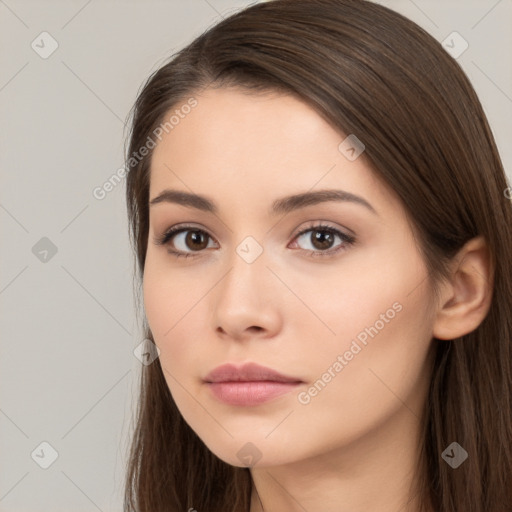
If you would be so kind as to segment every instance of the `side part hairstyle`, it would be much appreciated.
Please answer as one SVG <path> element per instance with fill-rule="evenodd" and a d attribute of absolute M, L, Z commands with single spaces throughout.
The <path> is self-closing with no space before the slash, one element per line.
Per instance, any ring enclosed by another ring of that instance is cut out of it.
<path fill-rule="evenodd" d="M 172 57 L 146 80 L 133 108 L 127 160 L 144 146 L 171 112 L 195 97 L 200 108 L 200 92 L 209 87 L 235 87 L 253 94 L 275 91 L 291 94 L 310 105 L 340 133 L 356 135 L 365 145 L 365 154 L 377 174 L 395 191 L 404 205 L 429 272 L 433 290 L 448 276 L 449 261 L 469 239 L 482 235 L 488 244 L 493 274 L 493 296 L 489 312 L 477 330 L 453 340 L 435 340 L 435 361 L 422 420 L 422 443 L 419 449 L 417 492 L 425 512 L 431 507 L 437 512 L 503 512 L 512 510 L 512 239 L 512 207 L 504 192 L 508 184 L 496 145 L 480 101 L 462 69 L 432 36 L 403 16 L 383 6 L 364 0 L 275 0 L 240 10 L 213 26 Z M 249 469 L 229 465 L 213 455 L 181 417 L 167 386 L 158 358 L 151 365 L 142 367 L 140 397 L 130 449 L 125 496 L 125 512 L 183 511 L 193 507 L 199 511 L 248 512 L 252 486 Z M 136 257 L 138 283 L 143 279 L 149 227 L 150 154 L 129 167 L 126 192 L 131 240 Z M 453 470 L 440 455 L 455 440 L 468 452 L 468 461 Z M 154 339 L 144 319 L 146 338 Z"/>

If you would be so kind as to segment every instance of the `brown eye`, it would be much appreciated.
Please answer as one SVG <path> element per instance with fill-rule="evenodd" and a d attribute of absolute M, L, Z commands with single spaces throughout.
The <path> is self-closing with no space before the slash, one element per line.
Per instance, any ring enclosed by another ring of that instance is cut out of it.
<path fill-rule="evenodd" d="M 325 250 L 331 248 L 332 244 L 334 243 L 335 237 L 333 233 L 325 230 L 312 230 L 310 240 L 312 245 L 316 248 L 321 250 Z"/>
<path fill-rule="evenodd" d="M 193 252 L 199 252 L 209 247 L 208 243 L 211 238 L 205 231 L 195 228 L 182 226 L 180 227 L 172 228 L 165 233 L 161 239 L 156 241 L 157 244 L 170 246 L 169 247 L 168 251 L 178 256 L 193 256 Z"/>
<path fill-rule="evenodd" d="M 200 250 L 206 248 L 208 244 L 208 235 L 201 231 L 193 231 L 189 230 L 184 238 L 184 245 L 194 250 Z"/>
<path fill-rule="evenodd" d="M 313 226 L 299 233 L 295 239 L 298 246 L 307 251 L 313 256 L 327 256 L 347 248 L 355 242 L 355 238 L 340 231 L 332 227 L 323 225 Z M 302 246 L 298 242 L 302 240 Z M 336 243 L 337 239 L 340 242 Z"/>

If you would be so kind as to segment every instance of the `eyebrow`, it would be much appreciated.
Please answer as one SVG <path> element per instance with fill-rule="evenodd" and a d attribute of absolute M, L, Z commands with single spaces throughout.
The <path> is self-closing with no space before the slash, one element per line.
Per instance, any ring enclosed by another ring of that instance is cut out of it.
<path fill-rule="evenodd" d="M 343 190 L 326 189 L 312 192 L 308 192 L 296 194 L 278 199 L 273 202 L 269 213 L 274 215 L 281 214 L 286 214 L 304 207 L 331 201 L 344 202 L 349 202 L 363 206 L 376 215 L 378 214 L 372 205 L 362 197 Z M 149 201 L 150 206 L 162 203 L 173 203 L 211 213 L 218 214 L 218 208 L 212 200 L 204 196 L 183 191 L 165 189 L 160 194 Z"/>

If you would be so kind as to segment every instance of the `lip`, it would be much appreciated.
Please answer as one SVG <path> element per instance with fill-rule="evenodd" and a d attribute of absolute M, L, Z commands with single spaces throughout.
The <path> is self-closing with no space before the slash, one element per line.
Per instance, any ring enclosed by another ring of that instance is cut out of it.
<path fill-rule="evenodd" d="M 216 398 L 222 402 L 230 405 L 241 406 L 255 406 L 269 401 L 295 389 L 301 383 L 262 381 L 241 381 L 237 382 L 217 382 L 205 383 Z"/>
<path fill-rule="evenodd" d="M 207 375 L 204 380 L 206 385 L 217 399 L 230 405 L 245 406 L 253 406 L 266 402 L 291 391 L 303 382 L 297 378 L 286 376 L 272 369 L 253 363 L 247 363 L 239 367 L 232 364 L 225 364 L 216 368 Z"/>
<path fill-rule="evenodd" d="M 262 366 L 256 363 L 251 362 L 238 366 L 228 363 L 217 367 L 209 373 L 203 380 L 208 383 L 231 382 L 246 382 L 267 381 L 285 383 L 298 383 L 302 382 L 300 379 L 282 374 L 270 368 Z"/>

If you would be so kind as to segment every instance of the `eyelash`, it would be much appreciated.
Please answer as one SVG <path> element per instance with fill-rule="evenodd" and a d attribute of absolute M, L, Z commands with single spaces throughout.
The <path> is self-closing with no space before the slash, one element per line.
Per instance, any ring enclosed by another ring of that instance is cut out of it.
<path fill-rule="evenodd" d="M 343 242 L 335 249 L 328 249 L 323 251 L 319 250 L 313 250 L 299 249 L 307 253 L 312 257 L 328 257 L 344 250 L 355 243 L 356 239 L 352 236 L 342 232 L 335 228 L 325 224 L 318 224 L 309 226 L 294 236 L 294 241 L 304 234 L 310 231 L 326 231 L 339 237 Z M 206 234 L 209 238 L 213 238 L 206 231 L 190 225 L 179 225 L 169 229 L 160 237 L 154 240 L 155 244 L 160 245 L 168 245 L 173 236 L 185 231 L 194 231 Z M 176 257 L 194 257 L 198 255 L 193 252 L 185 253 L 168 248 L 168 252 Z M 203 252 L 201 251 L 194 251 L 197 253 Z"/>

